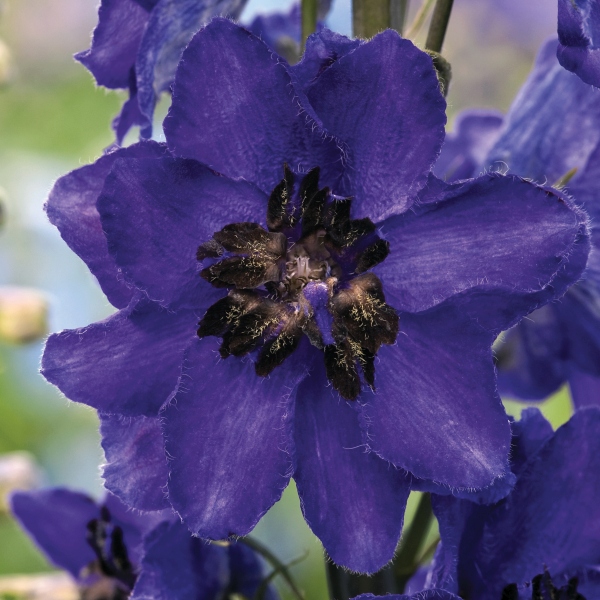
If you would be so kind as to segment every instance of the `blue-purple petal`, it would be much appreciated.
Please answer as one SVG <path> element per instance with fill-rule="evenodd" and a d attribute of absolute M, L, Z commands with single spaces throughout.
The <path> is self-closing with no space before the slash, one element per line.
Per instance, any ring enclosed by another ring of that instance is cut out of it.
<path fill-rule="evenodd" d="M 571 367 L 568 380 L 572 398 L 575 408 L 581 408 L 585 406 L 600 406 L 600 377 L 582 372 L 575 367 Z"/>

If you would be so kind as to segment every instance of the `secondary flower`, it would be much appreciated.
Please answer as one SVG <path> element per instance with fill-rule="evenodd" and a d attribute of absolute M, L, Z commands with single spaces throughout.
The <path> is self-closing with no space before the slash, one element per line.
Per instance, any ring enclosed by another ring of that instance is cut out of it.
<path fill-rule="evenodd" d="M 558 60 L 564 68 L 575 73 L 586 83 L 600 88 L 600 2 L 596 0 L 558 0 L 558 27 L 559 45 L 557 49 Z"/>
<path fill-rule="evenodd" d="M 68 571 L 76 580 L 83 600 L 123 600 L 127 599 L 180 600 L 217 600 L 238 594 L 251 599 L 263 581 L 261 565 L 253 551 L 241 543 L 225 547 L 213 545 L 191 537 L 189 532 L 174 515 L 167 512 L 136 514 L 109 493 L 101 504 L 84 494 L 61 487 L 34 491 L 13 493 L 11 500 L 13 514 L 53 564 Z M 276 600 L 276 593 L 268 588 L 264 599 Z"/>
<path fill-rule="evenodd" d="M 472 164 L 477 164 L 470 175 L 485 169 L 502 169 L 539 182 L 557 183 L 567 175 L 566 191 L 592 216 L 592 249 L 587 268 L 581 281 L 571 288 L 560 302 L 547 305 L 531 315 L 509 331 L 498 353 L 499 385 L 504 392 L 524 398 L 535 399 L 545 398 L 568 380 L 576 405 L 600 403 L 600 316 L 597 308 L 600 302 L 600 235 L 595 224 L 600 207 L 597 191 L 600 180 L 600 109 L 596 91 L 562 68 L 555 59 L 556 40 L 545 45 L 528 80 L 507 115 L 502 129 L 492 126 L 499 117 L 483 113 L 469 114 L 460 123 L 469 123 L 466 134 L 461 127 L 451 144 L 443 148 L 440 171 L 451 178 L 465 176 Z M 480 158 L 486 145 L 487 156 Z"/>
<path fill-rule="evenodd" d="M 101 411 L 109 487 L 137 506 L 165 505 L 161 487 L 168 486 L 168 500 L 191 530 L 203 538 L 221 539 L 248 532 L 279 497 L 293 474 L 306 519 L 335 561 L 358 571 L 374 572 L 393 557 L 413 476 L 454 490 L 481 489 L 508 475 L 509 426 L 496 391 L 491 345 L 499 332 L 542 303 L 558 295 L 579 276 L 588 254 L 586 216 L 560 194 L 511 176 L 490 175 L 449 186 L 429 175 L 444 136 L 445 105 L 430 58 L 390 30 L 368 42 L 352 41 L 325 31 L 310 38 L 304 61 L 291 68 L 255 36 L 228 21 L 217 19 L 196 35 L 186 49 L 176 75 L 172 107 L 165 122 L 166 147 L 149 141 L 113 153 L 58 180 L 48 202 L 48 214 L 70 246 L 84 259 L 119 312 L 103 322 L 50 337 L 43 360 L 43 374 L 70 398 Z"/>
<path fill-rule="evenodd" d="M 175 71 L 183 50 L 195 32 L 212 18 L 219 15 L 237 18 L 244 8 L 246 0 L 101 0 L 98 16 L 98 24 L 94 30 L 91 48 L 78 54 L 74 57 L 90 70 L 99 85 L 112 89 L 125 89 L 129 91 L 129 98 L 124 104 L 120 114 L 113 123 L 118 145 L 132 126 L 139 125 L 141 138 L 149 138 L 152 134 L 152 121 L 155 106 L 160 93 L 169 90 L 172 85 Z"/>
<path fill-rule="evenodd" d="M 600 506 L 598 502 L 600 491 L 600 410 L 596 407 L 589 407 L 576 412 L 569 422 L 555 432 L 537 409 L 526 409 L 520 422 L 513 424 L 512 470 L 518 478 L 515 488 L 506 498 L 491 506 L 478 506 L 470 502 L 448 497 L 432 496 L 433 509 L 439 521 L 441 540 L 428 575 L 428 587 L 445 589 L 467 600 L 527 600 L 541 598 L 563 598 L 567 600 L 581 600 L 597 598 L 600 591 Z"/>

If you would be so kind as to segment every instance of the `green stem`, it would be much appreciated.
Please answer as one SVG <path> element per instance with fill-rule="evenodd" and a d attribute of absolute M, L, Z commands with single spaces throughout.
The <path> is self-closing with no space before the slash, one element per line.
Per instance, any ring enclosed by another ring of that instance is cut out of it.
<path fill-rule="evenodd" d="M 240 542 L 245 544 L 263 557 L 285 580 L 289 586 L 297 600 L 304 600 L 303 595 L 297 587 L 295 582 L 288 570 L 287 566 L 278 559 L 269 549 L 256 539 L 248 537 L 244 537 L 239 539 Z"/>
<path fill-rule="evenodd" d="M 404 591 L 405 586 L 408 581 L 416 571 L 419 565 L 418 557 L 419 550 L 424 542 L 433 518 L 430 495 L 429 493 L 423 493 L 421 497 L 414 517 L 409 527 L 405 530 L 405 534 L 402 539 L 399 552 L 393 562 L 395 579 L 400 593 Z"/>
<path fill-rule="evenodd" d="M 369 593 L 376 595 L 383 595 L 397 592 L 393 571 L 390 567 L 385 568 L 371 576 L 354 574 L 344 570 L 333 563 L 330 559 L 326 559 L 326 567 L 329 591 L 331 600 L 348 600 L 362 594 Z"/>
<path fill-rule="evenodd" d="M 390 0 L 390 26 L 401 34 L 402 36 L 404 29 L 409 6 L 409 0 Z"/>
<path fill-rule="evenodd" d="M 353 31 L 354 37 L 363 38 L 369 38 L 390 27 L 390 0 L 352 0 Z"/>
<path fill-rule="evenodd" d="M 435 0 L 425 0 L 422 5 L 409 28 L 407 32 L 405 37 L 408 39 L 414 40 L 418 34 L 427 18 L 434 4 Z"/>
<path fill-rule="evenodd" d="M 441 53 L 442 48 L 453 4 L 453 0 L 437 0 L 432 16 L 426 42 L 425 48 L 434 52 Z"/>
<path fill-rule="evenodd" d="M 305 48 L 307 38 L 316 31 L 318 7 L 318 0 L 302 0 L 301 5 L 302 20 L 301 24 L 302 34 L 302 48 Z"/>
<path fill-rule="evenodd" d="M 260 586 L 256 591 L 253 600 L 264 600 L 267 594 L 270 583 L 279 575 L 283 575 L 283 571 L 279 568 L 274 568 L 272 572 L 268 576 L 263 579 Z M 284 569 L 288 569 L 293 566 L 304 560 L 307 556 L 309 552 L 305 552 L 305 554 L 293 560 L 286 565 L 284 565 Z"/>

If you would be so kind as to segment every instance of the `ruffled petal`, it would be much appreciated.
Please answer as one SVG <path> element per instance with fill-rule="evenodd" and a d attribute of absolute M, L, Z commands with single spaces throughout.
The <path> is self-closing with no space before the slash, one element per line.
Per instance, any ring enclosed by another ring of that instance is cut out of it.
<path fill-rule="evenodd" d="M 199 539 L 191 537 L 189 530 L 179 521 L 163 521 L 144 538 L 144 550 L 140 574 L 131 596 L 132 600 L 199 600 L 219 598 L 227 587 L 229 574 L 227 549 L 207 543 Z"/>
<path fill-rule="evenodd" d="M 496 391 L 491 352 L 492 336 L 451 306 L 443 306 L 419 315 L 400 314 L 400 335 L 395 346 L 381 346 L 375 373 L 375 396 L 363 395 L 361 410 L 369 446 L 382 457 L 422 479 L 428 479 L 453 488 L 484 488 L 507 472 L 510 431 L 508 420 Z"/>
<path fill-rule="evenodd" d="M 478 175 L 482 169 L 486 156 L 498 138 L 503 124 L 503 115 L 497 111 L 483 110 L 468 110 L 459 114 L 456 119 L 453 132 L 447 135 L 439 157 L 433 169 L 435 175 L 448 183 Z"/>
<path fill-rule="evenodd" d="M 94 163 L 77 169 L 62 177 L 55 183 L 45 207 L 50 222 L 57 227 L 63 239 L 72 250 L 85 261 L 111 303 L 118 308 L 126 307 L 133 295 L 133 290 L 123 282 L 121 275 L 109 251 L 96 206 L 105 179 L 116 160 L 123 158 L 157 158 L 167 153 L 165 146 L 154 142 L 144 142 L 111 153 L 102 157 Z"/>
<path fill-rule="evenodd" d="M 397 309 L 418 312 L 438 304 L 453 295 L 483 286 L 503 289 L 516 296 L 538 292 L 551 283 L 558 273 L 570 260 L 576 242 L 583 236 L 587 239 L 586 215 L 569 204 L 561 194 L 533 185 L 516 177 L 492 174 L 448 186 L 442 200 L 426 204 L 408 213 L 390 218 L 382 223 L 382 230 L 390 245 L 390 256 L 374 270 L 382 280 L 388 301 Z M 584 264 L 572 277 L 571 284 L 579 277 Z"/>
<path fill-rule="evenodd" d="M 254 374 L 254 362 L 231 357 L 226 360 L 220 359 L 217 352 L 218 342 L 211 337 L 195 342 L 186 353 L 184 372 L 177 393 L 162 413 L 166 452 L 170 458 L 169 501 L 193 533 L 208 539 L 223 539 L 235 535 L 244 535 L 252 529 L 264 513 L 279 499 L 291 476 L 292 450 L 292 417 L 297 385 L 305 374 L 305 369 L 292 357 L 265 379 Z"/>
<path fill-rule="evenodd" d="M 194 311 L 170 312 L 147 300 L 142 300 L 102 321 L 80 329 L 65 331 L 49 336 L 42 360 L 42 373 L 47 380 L 55 385 L 70 399 L 93 407 L 102 412 L 133 416 L 155 416 L 176 386 L 181 370 L 184 350 L 195 337 L 198 317 Z"/>
<path fill-rule="evenodd" d="M 318 360 L 309 376 L 299 387 L 294 426 L 296 445 L 296 469 L 294 474 L 304 516 L 313 531 L 322 542 L 333 562 L 355 571 L 370 574 L 379 570 L 392 559 L 401 533 L 405 508 L 410 490 L 410 478 L 368 450 L 362 441 L 357 414 L 349 403 L 339 398 L 327 384 L 323 360 Z"/>
<path fill-rule="evenodd" d="M 215 289 L 199 276 L 201 267 L 196 255 L 198 247 L 212 238 L 213 234 L 229 223 L 262 221 L 266 217 L 267 197 L 253 185 L 243 181 L 235 181 L 219 175 L 194 160 L 164 158 L 160 160 L 126 160 L 116 162 L 108 177 L 97 205 L 110 250 L 126 279 L 163 306 L 192 308 L 207 305 L 207 297 L 214 297 Z"/>
<path fill-rule="evenodd" d="M 144 417 L 126 418 L 116 415 L 107 415 L 100 413 L 100 424 L 101 442 L 106 458 L 102 473 L 106 488 L 121 499 L 127 505 L 142 511 L 150 511 L 166 509 L 171 507 L 166 498 L 166 488 L 168 477 L 167 463 L 161 429 L 157 418 Z"/>
<path fill-rule="evenodd" d="M 10 499 L 12 513 L 23 527 L 32 537 L 41 550 L 53 564 L 68 571 L 77 579 L 82 568 L 95 559 L 95 555 L 86 540 L 86 526 L 89 521 L 98 517 L 99 509 L 95 502 L 87 495 L 62 488 L 54 488 L 13 493 Z"/>
<path fill-rule="evenodd" d="M 338 60 L 321 74 L 307 92 L 308 99 L 327 131 L 341 141 L 345 150 L 343 178 L 335 193 L 354 197 L 353 208 L 357 217 L 369 217 L 374 221 L 405 211 L 410 207 L 417 193 L 426 183 L 428 174 L 439 152 L 444 138 L 445 112 L 446 107 L 430 57 L 392 30 L 387 30 Z"/>
<path fill-rule="evenodd" d="M 299 171 L 307 171 L 316 166 L 321 166 L 321 183 L 330 186 L 338 180 L 341 170 L 341 153 L 334 140 L 325 137 L 323 132 L 310 118 L 296 96 L 291 78 L 286 68 L 263 42 L 247 31 L 224 19 L 215 19 L 196 35 L 185 50 L 176 75 L 172 105 L 163 125 L 169 148 L 177 155 L 197 159 L 229 177 L 241 177 L 256 184 L 268 194 L 281 181 L 284 162 Z"/>
<path fill-rule="evenodd" d="M 139 3 L 134 0 L 101 0 L 98 16 L 98 24 L 93 34 L 92 44 L 90 49 L 75 55 L 76 59 L 92 72 L 98 84 L 110 88 L 128 88 L 130 73 L 134 66 L 137 51 L 149 17 L 149 12 Z"/>

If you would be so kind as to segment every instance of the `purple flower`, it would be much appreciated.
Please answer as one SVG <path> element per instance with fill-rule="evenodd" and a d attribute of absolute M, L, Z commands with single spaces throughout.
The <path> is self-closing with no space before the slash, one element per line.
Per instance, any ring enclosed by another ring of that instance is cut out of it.
<path fill-rule="evenodd" d="M 596 91 L 559 66 L 555 55 L 556 41 L 545 45 L 527 82 L 519 94 L 505 119 L 503 128 L 494 130 L 490 125 L 489 118 L 475 113 L 462 118 L 461 123 L 470 123 L 467 136 L 460 127 L 451 144 L 443 148 L 440 171 L 459 173 L 463 176 L 472 164 L 479 162 L 470 175 L 485 168 L 506 170 L 541 183 L 553 184 L 576 168 L 576 173 L 567 184 L 567 191 L 590 215 L 594 225 L 600 212 L 597 189 L 600 184 L 600 108 Z M 600 236 L 595 225 L 592 229 L 592 251 L 582 280 L 570 289 L 560 302 L 547 305 L 531 315 L 509 331 L 498 354 L 499 384 L 504 392 L 524 398 L 541 399 L 558 389 L 565 381 L 569 382 L 576 405 L 600 403 L 600 316 L 597 308 L 600 302 Z M 472 160 L 486 146 L 492 141 L 493 146 L 484 159 Z"/>
<path fill-rule="evenodd" d="M 558 28 L 559 44 L 557 50 L 558 60 L 563 67 L 579 76 L 581 80 L 596 87 L 600 87 L 600 0 L 558 0 Z"/>
<path fill-rule="evenodd" d="M 99 324 L 50 336 L 43 360 L 43 374 L 70 398 L 102 412 L 107 487 L 135 506 L 163 508 L 166 500 L 157 490 L 166 487 L 169 502 L 196 535 L 214 540 L 247 533 L 280 496 L 292 475 L 296 481 L 305 518 L 334 561 L 357 571 L 374 572 L 391 559 L 401 531 L 404 509 L 413 478 L 459 492 L 507 482 L 510 427 L 496 391 L 491 345 L 498 333 L 541 304 L 560 294 L 581 272 L 588 252 L 586 216 L 560 194 L 511 176 L 490 175 L 449 186 L 429 175 L 444 138 L 445 105 L 430 58 L 390 30 L 363 44 L 325 31 L 310 38 L 304 61 L 291 68 L 257 38 L 226 20 L 214 20 L 190 41 L 177 72 L 171 109 L 165 123 L 166 147 L 149 141 L 115 152 L 58 180 L 48 202 L 48 214 L 72 249 L 84 259 L 119 312 Z"/>
<path fill-rule="evenodd" d="M 152 134 L 152 119 L 158 96 L 171 88 L 175 71 L 183 50 L 195 32 L 214 16 L 223 15 L 238 18 L 247 0 L 101 0 L 98 24 L 94 30 L 91 48 L 74 56 L 95 76 L 97 84 L 112 89 L 125 89 L 129 91 L 129 98 L 113 123 L 118 145 L 122 143 L 123 138 L 132 126 L 139 125 L 141 138 L 149 138 Z"/>
<path fill-rule="evenodd" d="M 251 599 L 263 582 L 262 568 L 254 552 L 240 542 L 226 547 L 209 544 L 191 536 L 186 527 L 169 511 L 139 514 L 130 510 L 110 493 L 101 504 L 86 495 L 63 488 L 13 493 L 11 499 L 12 513 L 53 564 L 68 571 L 76 580 L 83 599 L 92 600 L 99 598 L 115 600 L 151 598 L 155 600 L 198 600 L 217 600 L 225 595 L 238 593 Z M 265 598 L 275 600 L 277 596 L 272 589 L 268 589 Z"/>
<path fill-rule="evenodd" d="M 600 492 L 600 410 L 594 406 L 576 412 L 569 422 L 555 432 L 537 409 L 526 409 L 520 422 L 513 424 L 512 469 L 517 478 L 517 483 L 512 493 L 495 505 L 482 506 L 450 497 L 432 496 L 434 512 L 439 521 L 441 540 L 428 575 L 428 587 L 445 589 L 458 594 L 466 600 L 482 600 L 556 598 L 579 600 L 597 598 L 600 591 L 600 506 L 598 499 Z"/>

